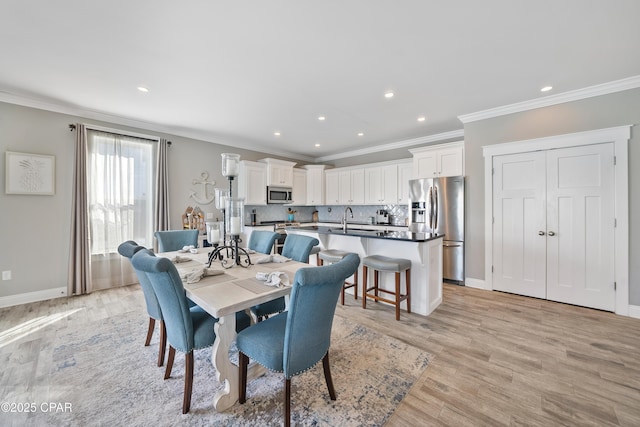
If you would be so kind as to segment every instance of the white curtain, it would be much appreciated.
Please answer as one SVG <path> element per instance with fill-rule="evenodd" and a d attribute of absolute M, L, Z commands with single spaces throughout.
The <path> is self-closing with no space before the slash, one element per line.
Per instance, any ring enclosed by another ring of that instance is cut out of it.
<path fill-rule="evenodd" d="M 133 240 L 144 247 L 153 247 L 153 211 L 155 200 L 154 183 L 155 169 L 154 152 L 157 147 L 157 142 L 99 131 L 88 130 L 87 190 L 89 217 L 89 235 L 91 259 L 91 275 L 94 290 L 136 283 L 137 280 L 128 260 L 117 253 L 118 245 L 127 240 Z"/>
<path fill-rule="evenodd" d="M 167 162 L 167 141 L 121 134 L 116 131 L 89 128 L 81 124 L 71 126 L 77 130 L 75 150 L 71 247 L 69 270 L 68 295 L 86 294 L 96 290 L 136 283 L 137 279 L 129 261 L 117 253 L 118 244 L 130 239 L 147 248 L 153 248 L 153 230 L 168 227 Z"/>

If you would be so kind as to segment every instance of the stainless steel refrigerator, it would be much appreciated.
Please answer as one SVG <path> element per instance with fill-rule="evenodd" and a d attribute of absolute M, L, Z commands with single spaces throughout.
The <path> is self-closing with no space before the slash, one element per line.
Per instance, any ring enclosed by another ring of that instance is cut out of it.
<path fill-rule="evenodd" d="M 456 282 L 461 285 L 464 283 L 464 176 L 409 180 L 409 215 L 410 221 L 409 230 L 413 232 L 432 232 L 444 234 L 443 249 L 443 279 Z"/>

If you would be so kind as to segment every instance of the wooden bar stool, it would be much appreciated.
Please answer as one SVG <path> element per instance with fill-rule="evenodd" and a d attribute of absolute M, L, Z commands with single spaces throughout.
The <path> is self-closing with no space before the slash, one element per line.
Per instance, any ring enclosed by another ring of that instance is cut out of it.
<path fill-rule="evenodd" d="M 395 305 L 396 313 L 396 320 L 400 320 L 400 303 L 406 299 L 407 312 L 411 313 L 410 288 L 410 275 L 411 261 L 406 259 L 396 258 L 392 258 L 380 255 L 372 255 L 363 258 L 363 290 L 362 307 L 366 310 L 366 302 L 368 297 L 376 301 L 381 301 Z M 380 271 L 395 272 L 395 292 L 379 288 L 378 284 L 379 274 Z M 368 288 L 367 278 L 368 267 L 374 271 L 374 285 Z M 400 273 L 405 271 L 405 276 L 406 294 L 401 294 Z M 388 299 L 380 296 L 379 292 L 383 292 L 395 296 L 395 300 Z M 373 290 L 373 294 L 369 292 Z"/>
<path fill-rule="evenodd" d="M 339 262 L 346 256 L 351 253 L 343 251 L 330 249 L 321 250 L 318 254 L 319 260 L 319 265 L 324 265 L 324 262 L 330 263 L 330 264 Z M 358 297 L 358 270 L 356 267 L 356 271 L 353 275 L 354 279 L 353 283 L 345 281 L 343 287 L 341 291 L 341 304 L 344 305 L 345 294 L 345 290 L 354 287 L 354 296 L 357 301 Z"/>
<path fill-rule="evenodd" d="M 319 257 L 319 253 L 321 249 L 320 246 L 313 246 L 310 252 L 310 256 L 315 254 L 316 258 L 316 264 L 317 266 L 321 265 L 321 262 Z"/>

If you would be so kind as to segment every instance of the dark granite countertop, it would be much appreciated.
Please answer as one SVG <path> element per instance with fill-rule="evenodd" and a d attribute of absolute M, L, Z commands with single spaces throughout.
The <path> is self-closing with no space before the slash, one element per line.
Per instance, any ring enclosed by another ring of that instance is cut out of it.
<path fill-rule="evenodd" d="M 287 227 L 287 230 L 295 230 L 316 232 L 320 234 L 328 234 L 348 236 L 384 239 L 415 242 L 424 242 L 444 237 L 444 234 L 422 233 L 414 233 L 407 231 L 393 231 L 371 230 L 364 229 L 360 230 L 356 229 L 347 229 L 346 233 L 339 227 L 313 226 L 301 226 L 299 227 Z"/>

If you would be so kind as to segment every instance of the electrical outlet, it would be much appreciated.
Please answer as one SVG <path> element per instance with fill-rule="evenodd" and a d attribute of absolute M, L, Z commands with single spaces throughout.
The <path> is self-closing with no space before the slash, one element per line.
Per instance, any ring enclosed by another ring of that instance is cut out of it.
<path fill-rule="evenodd" d="M 2 272 L 2 280 L 11 280 L 11 271 L 9 270 Z"/>

